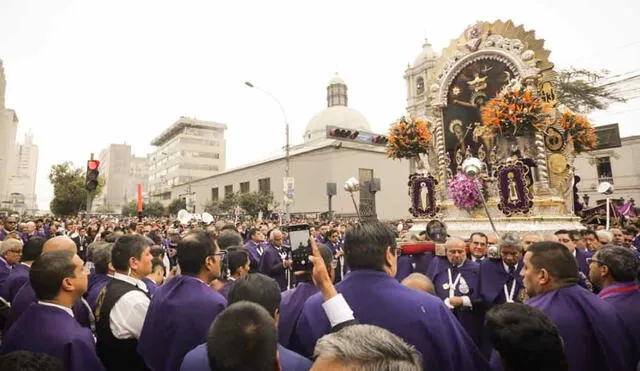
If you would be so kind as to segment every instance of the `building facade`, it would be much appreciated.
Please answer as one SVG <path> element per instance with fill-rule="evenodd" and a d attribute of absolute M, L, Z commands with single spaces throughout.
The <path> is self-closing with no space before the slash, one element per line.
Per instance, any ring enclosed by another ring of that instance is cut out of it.
<path fill-rule="evenodd" d="M 640 200 L 640 163 L 634 160 L 640 157 L 640 135 L 621 138 L 622 147 L 609 149 L 586 152 L 577 157 L 574 164 L 577 174 L 581 179 L 578 185 L 579 195 L 583 201 L 585 193 L 589 202 L 588 206 L 594 206 L 600 201 L 605 200 L 607 196 L 597 193 L 597 185 L 604 181 L 614 184 L 615 192 L 609 197 Z"/>
<path fill-rule="evenodd" d="M 38 209 L 37 205 L 36 186 L 36 179 L 39 156 L 39 147 L 33 143 L 33 134 L 29 132 L 25 134 L 23 143 L 16 144 L 16 158 L 14 170 L 10 173 L 9 184 L 9 200 L 13 201 L 23 199 L 23 204 L 19 206 L 15 203 L 12 208 L 17 211 L 21 212 L 35 213 Z"/>
<path fill-rule="evenodd" d="M 348 106 L 347 86 L 337 74 L 329 82 L 327 89 L 327 108 L 313 116 L 306 127 L 302 144 L 290 147 L 290 176 L 294 178 L 294 200 L 289 209 L 291 214 L 313 216 L 329 211 L 328 183 L 335 183 L 337 192 L 332 198 L 332 211 L 339 215 L 356 215 L 351 195 L 342 189 L 344 182 L 351 177 L 357 177 L 361 183 L 361 191 L 354 195 L 360 208 L 371 203 L 366 202 L 372 195 L 365 186 L 373 178 L 380 179 L 381 189 L 375 194 L 377 216 L 381 219 L 394 219 L 408 217 L 409 201 L 407 195 L 407 182 L 409 171 L 409 161 L 395 161 L 388 158 L 384 146 L 371 144 L 372 133 L 368 121 L 360 112 Z M 219 202 L 229 195 L 238 192 L 242 193 L 259 191 L 273 194 L 275 203 L 283 210 L 284 190 L 283 178 L 285 173 L 286 159 L 283 155 L 223 172 L 206 178 L 189 182 L 172 188 L 171 198 L 175 199 L 190 191 L 195 194 L 195 212 L 201 213 L 209 202 Z M 354 138 L 337 138 L 330 133 L 335 126 L 349 131 Z"/>
<path fill-rule="evenodd" d="M 142 184 L 146 190 L 148 174 L 148 163 L 146 157 L 137 157 L 132 154 L 131 146 L 124 144 L 112 144 L 107 148 L 102 150 L 99 156 L 100 166 L 100 175 L 105 178 L 105 182 L 101 194 L 95 198 L 92 207 L 94 211 L 109 212 L 120 212 L 124 205 L 137 197 L 137 184 Z"/>
<path fill-rule="evenodd" d="M 407 112 L 416 117 L 425 117 L 427 107 L 429 103 L 429 87 L 425 86 L 426 82 L 429 81 L 435 65 L 437 55 L 433 50 L 431 44 L 425 39 L 421 52 L 415 59 L 413 65 L 409 65 L 406 70 L 404 75 L 407 91 Z"/>
<path fill-rule="evenodd" d="M 149 157 L 149 194 L 152 200 L 157 200 L 167 204 L 171 201 L 171 187 L 198 179 L 209 177 L 226 169 L 226 149 L 225 132 L 227 125 L 210 121 L 205 121 L 187 117 L 181 117 L 150 143 L 157 148 Z"/>
<path fill-rule="evenodd" d="M 18 117 L 14 110 L 6 108 L 5 102 L 6 82 L 2 61 L 0 59 L 0 196 L 2 199 L 3 207 L 11 208 L 11 204 L 15 204 L 10 196 L 9 184 L 9 180 L 15 168 L 15 164 L 16 156 L 15 152 L 16 148 L 16 136 L 18 124 Z"/>

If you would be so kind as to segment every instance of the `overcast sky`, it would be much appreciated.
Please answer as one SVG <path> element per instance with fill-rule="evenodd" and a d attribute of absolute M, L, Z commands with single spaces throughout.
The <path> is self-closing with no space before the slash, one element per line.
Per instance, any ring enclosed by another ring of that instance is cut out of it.
<path fill-rule="evenodd" d="M 326 106 L 326 84 L 337 70 L 349 86 L 349 105 L 363 113 L 375 131 L 385 132 L 390 122 L 405 113 L 406 91 L 403 73 L 420 51 L 425 35 L 438 52 L 477 20 L 509 19 L 537 32 L 537 36 L 545 39 L 553 62 L 560 68 L 573 66 L 597 69 L 606 68 L 617 74 L 637 70 L 640 59 L 640 37 L 637 30 L 640 1 L 455 1 L 272 1 L 48 0 L 0 0 L 0 53 L 7 79 L 7 106 L 16 110 L 19 118 L 18 141 L 22 141 L 24 132 L 31 129 L 40 148 L 37 188 L 39 207 L 46 209 L 53 193 L 46 176 L 52 164 L 68 160 L 82 165 L 89 155 L 112 143 L 129 143 L 138 156 L 151 151 L 150 140 L 182 115 L 226 123 L 229 128 L 227 132 L 228 168 L 279 153 L 284 141 L 284 126 L 279 109 L 268 97 L 243 85 L 246 79 L 278 96 L 287 111 L 293 143 L 299 143 L 309 118 Z M 597 124 L 620 123 L 623 136 L 639 134 L 640 98 L 590 116 Z"/>

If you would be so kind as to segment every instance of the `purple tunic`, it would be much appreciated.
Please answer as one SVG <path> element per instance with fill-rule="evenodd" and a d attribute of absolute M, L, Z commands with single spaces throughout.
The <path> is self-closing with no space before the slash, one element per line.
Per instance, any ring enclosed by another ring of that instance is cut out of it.
<path fill-rule="evenodd" d="M 259 243 L 250 240 L 244 244 L 244 248 L 248 251 L 250 262 L 250 272 L 255 273 L 261 272 L 260 269 L 264 248 L 263 244 Z"/>
<path fill-rule="evenodd" d="M 404 255 L 399 256 L 397 261 L 397 265 L 396 280 L 401 281 L 411 274 L 414 273 L 420 273 L 426 275 L 431 262 L 434 258 L 434 254 L 430 252 L 420 254 Z"/>
<path fill-rule="evenodd" d="M 19 263 L 13 268 L 11 272 L 6 279 L 4 283 L 0 289 L 0 294 L 6 301 L 12 302 L 19 289 L 29 280 L 29 273 L 30 267 L 24 264 Z"/>
<path fill-rule="evenodd" d="M 18 291 L 12 303 L 10 318 L 5 327 L 6 330 L 13 325 L 28 308 L 32 303 L 36 303 L 38 301 L 29 280 Z M 88 305 L 84 299 L 82 298 L 75 302 L 72 309 L 74 313 L 74 317 L 79 324 L 84 327 L 91 328 L 92 322 L 92 314 Z"/>
<path fill-rule="evenodd" d="M 97 274 L 95 273 L 90 275 L 89 280 L 88 289 L 85 295 L 88 303 L 93 311 L 95 311 L 96 303 L 101 291 L 105 288 L 112 278 L 105 274 Z"/>
<path fill-rule="evenodd" d="M 438 258 L 443 260 L 438 266 L 438 270 L 432 270 L 430 277 L 434 284 L 436 292 L 436 296 L 440 297 L 443 301 L 449 297 L 449 289 L 444 287 L 449 287 L 453 282 L 455 286 L 454 295 L 459 297 L 468 296 L 472 304 L 472 308 L 461 306 L 452 310 L 453 313 L 476 344 L 480 348 L 484 350 L 483 345 L 484 321 L 482 302 L 479 293 L 479 263 L 474 262 L 467 259 L 461 267 L 453 267 L 447 259 L 443 258 Z M 451 284 L 449 281 L 449 269 L 451 269 Z M 455 284 L 459 273 L 461 279 Z M 488 356 L 488 352 L 489 348 L 487 347 L 486 355 Z"/>
<path fill-rule="evenodd" d="M 222 287 L 218 290 L 219 293 L 226 298 L 228 293 L 235 282 L 235 279 L 229 277 Z"/>
<path fill-rule="evenodd" d="M 95 344 L 91 332 L 87 329 L 82 327 L 67 313 L 63 309 L 35 303 L 31 305 L 16 323 L 14 327 L 4 334 L 0 353 L 4 354 L 20 350 L 48 354 L 61 360 L 67 371 L 104 370 L 95 350 Z"/>
<path fill-rule="evenodd" d="M 344 255 L 339 258 L 335 258 L 336 263 L 335 272 L 335 276 L 334 283 L 340 282 L 349 270 L 344 260 Z M 344 245 L 343 241 L 339 241 L 335 244 L 328 240 L 325 244 L 331 251 L 335 257 L 338 251 L 342 250 Z"/>
<path fill-rule="evenodd" d="M 308 359 L 278 344 L 278 352 L 280 365 L 283 371 L 305 371 L 311 369 L 311 361 Z M 206 371 L 210 370 L 206 344 L 201 344 L 189 352 L 185 357 L 180 367 L 180 371 Z"/>
<path fill-rule="evenodd" d="M 272 278 L 278 282 L 281 291 L 287 290 L 288 285 L 286 273 L 286 270 L 283 264 L 283 259 L 279 250 L 274 246 L 270 244 L 265 246 L 261 261 L 259 271 Z"/>
<path fill-rule="evenodd" d="M 539 295 L 528 300 L 527 304 L 541 310 L 558 326 L 560 334 L 563 340 L 570 371 L 634 370 L 636 366 L 632 339 L 626 332 L 623 323 L 612 306 L 578 285 L 572 285 L 567 287 L 561 288 Z"/>
<path fill-rule="evenodd" d="M 302 282 L 292 289 L 282 293 L 280 307 L 280 314 L 278 326 L 278 331 L 279 343 L 286 347 L 290 347 L 291 337 L 305 302 L 311 296 L 318 292 L 318 290 L 313 283 L 306 282 Z"/>
<path fill-rule="evenodd" d="M 639 348 L 637 354 L 640 354 L 640 289 L 635 282 L 611 285 L 604 289 L 600 292 L 599 297 L 605 301 L 610 303 L 617 311 L 625 326 L 634 337 Z"/>
<path fill-rule="evenodd" d="M 145 277 L 141 279 L 145 284 L 147 288 L 149 295 L 152 296 L 155 294 L 159 286 L 154 282 L 150 279 L 146 277 Z"/>
<path fill-rule="evenodd" d="M 512 299 L 516 302 L 522 302 L 524 292 L 524 288 L 520 272 L 523 266 L 523 262 L 519 261 L 515 269 L 511 274 L 506 271 L 502 260 L 485 259 L 480 264 L 479 277 L 480 297 L 484 302 L 486 308 L 490 308 L 491 306 L 507 302 L 507 298 L 505 294 L 505 286 L 509 297 L 513 293 Z"/>
<path fill-rule="evenodd" d="M 182 275 L 172 278 L 160 287 L 152 298 L 146 316 L 141 335 L 138 341 L 138 351 L 149 368 L 155 371 L 174 371 L 178 369 L 185 355 L 192 349 L 206 341 L 208 330 L 215 317 L 226 307 L 226 299 L 206 284 L 195 277 Z"/>
<path fill-rule="evenodd" d="M 578 268 L 580 272 L 581 272 L 587 277 L 589 277 L 589 265 L 587 262 L 587 258 L 591 257 L 593 254 L 589 252 L 584 251 L 580 249 L 576 249 L 576 255 L 575 257 L 578 264 Z"/>
<path fill-rule="evenodd" d="M 12 266 L 8 264 L 6 260 L 4 258 L 0 257 L 0 289 L 1 289 L 12 269 Z"/>
<path fill-rule="evenodd" d="M 425 369 L 445 371 L 464 370 L 488 370 L 488 364 L 476 346 L 450 311 L 439 298 L 401 285 L 396 279 L 383 272 L 368 270 L 357 270 L 350 273 L 336 288 L 344 297 L 354 312 L 354 316 L 360 323 L 374 325 L 384 328 L 401 337 L 408 343 L 415 346 L 423 355 Z M 321 305 L 323 300 L 321 294 L 317 293 L 308 299 L 304 306 L 296 327 L 292 349 L 304 355 L 310 356 L 318 339 L 331 331 L 331 326 Z"/>

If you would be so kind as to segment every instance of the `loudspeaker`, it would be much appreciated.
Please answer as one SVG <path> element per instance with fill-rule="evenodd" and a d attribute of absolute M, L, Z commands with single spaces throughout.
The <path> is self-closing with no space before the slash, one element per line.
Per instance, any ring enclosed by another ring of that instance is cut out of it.
<path fill-rule="evenodd" d="M 326 190 L 327 196 L 335 196 L 337 193 L 337 184 L 334 182 L 328 182 L 326 185 Z"/>
<path fill-rule="evenodd" d="M 381 190 L 381 185 L 380 178 L 373 178 L 369 183 L 369 191 L 372 193 L 377 192 Z"/>

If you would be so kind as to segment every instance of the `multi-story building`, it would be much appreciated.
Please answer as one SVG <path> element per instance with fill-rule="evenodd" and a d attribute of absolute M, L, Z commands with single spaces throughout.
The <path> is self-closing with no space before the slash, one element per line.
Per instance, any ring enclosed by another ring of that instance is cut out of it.
<path fill-rule="evenodd" d="M 12 208 L 17 211 L 33 213 L 38 210 L 35 191 L 36 185 L 36 178 L 39 155 L 39 151 L 38 146 L 33 143 L 33 134 L 29 132 L 24 135 L 24 142 L 16 146 L 16 158 L 14 170 L 10 172 L 9 185 L 9 200 L 25 200 L 22 205 L 15 204 Z"/>
<path fill-rule="evenodd" d="M 167 203 L 171 201 L 171 187 L 214 175 L 226 169 L 226 146 L 225 135 L 226 125 L 210 121 L 205 121 L 187 117 L 180 117 L 177 121 L 155 138 L 151 143 L 156 149 L 149 157 L 149 193 L 152 200 L 158 200 Z"/>
<path fill-rule="evenodd" d="M 132 156 L 131 146 L 124 144 L 111 144 L 109 147 L 101 151 L 99 158 L 100 162 L 100 174 L 105 178 L 105 184 L 101 193 L 94 201 L 93 210 L 119 212 L 125 204 L 131 200 L 136 198 L 136 192 L 137 184 L 142 184 L 144 190 L 147 184 L 148 168 L 147 158 L 141 157 Z"/>
<path fill-rule="evenodd" d="M 3 202 L 3 207 L 11 207 L 12 202 L 10 197 L 9 186 L 9 179 L 15 167 L 16 134 L 18 125 L 18 117 L 14 110 L 6 108 L 5 101 L 6 81 L 2 62 L 0 59 L 0 196 Z"/>
<path fill-rule="evenodd" d="M 640 202 L 640 163 L 633 160 L 640 156 L 640 135 L 621 138 L 621 146 L 617 148 L 612 148 L 586 152 L 577 157 L 574 164 L 576 169 L 576 174 L 582 179 L 578 184 L 579 194 L 583 200 L 586 194 L 589 201 L 589 206 L 595 206 L 600 200 L 605 200 L 607 196 L 597 193 L 598 183 L 605 181 L 613 184 L 615 190 L 611 197 L 617 199 L 623 198 L 627 201 L 631 198 Z"/>

